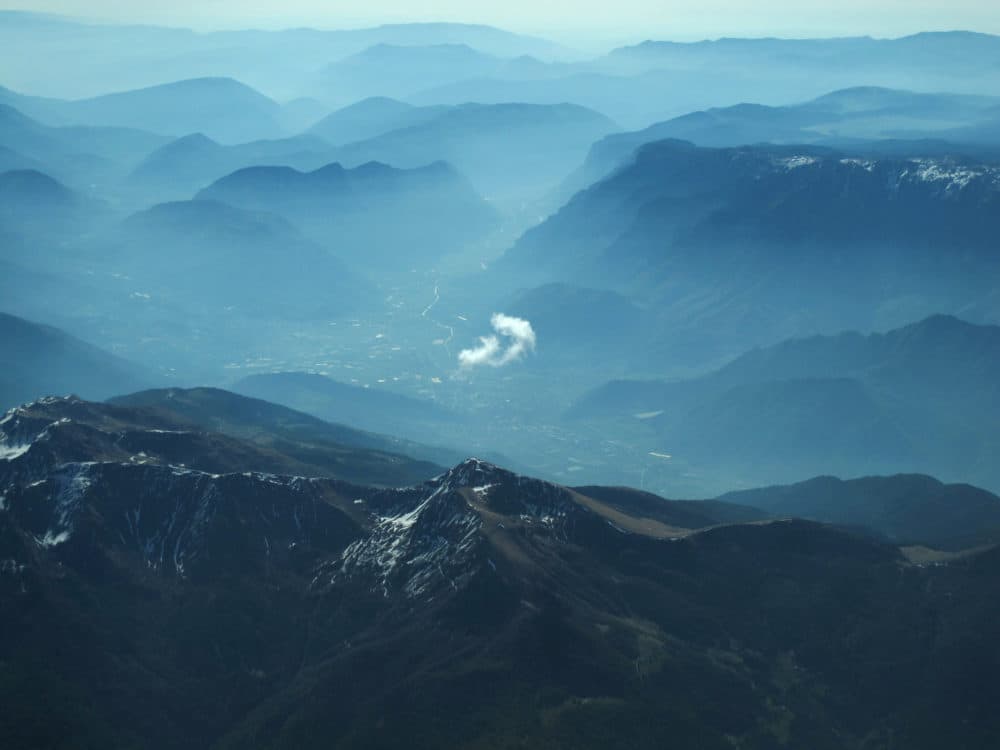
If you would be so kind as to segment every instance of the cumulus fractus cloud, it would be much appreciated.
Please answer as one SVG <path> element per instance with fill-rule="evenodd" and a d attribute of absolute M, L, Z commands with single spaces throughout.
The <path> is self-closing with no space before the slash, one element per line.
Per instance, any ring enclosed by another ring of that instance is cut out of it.
<path fill-rule="evenodd" d="M 495 333 L 490 335 L 480 337 L 480 344 L 473 348 L 462 350 L 458 356 L 461 367 L 467 369 L 483 365 L 494 367 L 501 367 L 518 360 L 536 348 L 536 335 L 529 321 L 501 313 L 494 313 L 490 321 Z"/>

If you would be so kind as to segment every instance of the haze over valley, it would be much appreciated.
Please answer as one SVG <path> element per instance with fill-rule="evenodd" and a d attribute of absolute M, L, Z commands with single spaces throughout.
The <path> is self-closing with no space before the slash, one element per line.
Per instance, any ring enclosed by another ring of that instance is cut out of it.
<path fill-rule="evenodd" d="M 662 19 L 629 18 L 630 42 L 605 48 L 496 26 L 441 21 L 316 28 L 199 28 L 69 16 L 42 8 L 0 11 L 0 405 L 0 627 L 0 747 L 25 747 L 492 747 L 873 748 L 994 747 L 1000 739 L 995 712 L 1000 525 L 1000 41 L 994 27 L 887 34 L 643 39 Z"/>

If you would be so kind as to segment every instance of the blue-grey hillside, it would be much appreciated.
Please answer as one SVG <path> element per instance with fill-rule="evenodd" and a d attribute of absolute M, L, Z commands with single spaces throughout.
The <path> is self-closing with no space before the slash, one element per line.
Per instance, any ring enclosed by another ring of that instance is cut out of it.
<path fill-rule="evenodd" d="M 293 318 L 342 314 L 365 305 L 370 298 L 370 283 L 329 251 L 304 237 L 294 226 L 275 214 L 238 208 L 220 202 L 201 200 L 161 204 L 132 215 L 87 247 L 96 262 L 127 275 L 144 293 L 173 303 L 193 313 L 217 316 L 223 313 L 260 318 L 271 316 Z"/>
<path fill-rule="evenodd" d="M 148 385 L 155 377 L 139 366 L 76 338 L 56 328 L 0 312 L 0 409 L 5 409 L 46 396 L 76 394 L 86 398 L 99 399 Z"/>
<path fill-rule="evenodd" d="M 238 170 L 260 165 L 283 166 L 306 170 L 316 169 L 328 163 L 332 155 L 332 146 L 322 138 L 311 135 L 301 135 L 283 139 L 253 141 L 236 145 L 223 145 L 200 132 L 180 137 L 149 153 L 128 176 L 127 184 L 131 190 L 138 190 L 148 200 L 154 202 L 187 199 L 216 181 Z"/>
<path fill-rule="evenodd" d="M 685 141 L 667 140 L 645 145 L 630 164 L 573 197 L 559 212 L 524 234 L 497 265 L 498 282 L 508 273 L 517 283 L 561 281 L 613 289 L 656 311 L 669 325 L 648 349 L 652 357 L 683 341 L 693 357 L 730 356 L 749 345 L 774 343 L 784 337 L 850 328 L 891 327 L 933 313 L 975 310 L 977 320 L 997 320 L 994 291 L 1000 260 L 994 240 L 1000 230 L 1000 171 L 990 163 L 948 158 L 863 157 L 813 146 L 752 146 L 718 149 L 697 147 Z"/>
<path fill-rule="evenodd" d="M 441 115 L 447 108 L 442 106 L 429 106 L 419 107 L 386 96 L 370 96 L 332 112 L 317 122 L 309 129 L 309 133 L 323 138 L 333 144 L 342 145 L 364 140 L 382 135 L 388 132 L 421 124 Z"/>
<path fill-rule="evenodd" d="M 989 128 L 997 122 L 998 98 L 989 96 L 942 93 L 926 93 L 869 86 L 841 89 L 802 103 L 782 106 L 743 103 L 693 112 L 635 131 L 608 135 L 593 146 L 584 165 L 572 178 L 567 188 L 582 189 L 630 161 L 639 147 L 647 143 L 673 138 L 708 147 L 732 147 L 758 143 L 839 145 L 849 148 L 867 148 L 876 153 L 894 148 L 911 150 L 910 156 L 923 155 L 928 156 L 975 152 L 978 148 L 994 154 L 1000 146 L 1000 130 Z M 892 141 L 903 141 L 894 147 Z"/>
<path fill-rule="evenodd" d="M 527 198 L 537 198 L 560 182 L 579 164 L 594 141 L 619 128 L 600 112 L 570 104 L 541 105 L 513 103 L 491 104 L 466 103 L 444 109 L 435 117 L 345 146 L 338 150 L 338 158 L 350 166 L 373 160 L 382 161 L 397 167 L 417 167 L 436 160 L 446 161 L 466 175 L 481 194 L 501 205 L 519 205 Z"/>
<path fill-rule="evenodd" d="M 646 426 L 664 451 L 745 483 L 792 480 L 817 473 L 850 476 L 876 473 L 929 472 L 952 481 L 969 481 L 994 490 L 1000 487 L 1000 474 L 993 459 L 999 444 L 996 428 L 1000 418 L 1000 326 L 974 325 L 949 316 L 936 316 L 886 333 L 865 335 L 853 332 L 791 340 L 748 352 L 720 369 L 698 378 L 671 382 L 623 380 L 608 383 L 584 395 L 569 412 L 573 419 L 598 422 L 632 421 Z"/>
<path fill-rule="evenodd" d="M 201 77 L 81 99 L 50 99 L 10 96 L 10 104 L 43 121 L 63 125 L 129 128 L 154 133 L 163 136 L 180 136 L 200 131 L 221 141 L 232 143 L 282 136 L 280 104 L 232 78 L 218 77 Z"/>
<path fill-rule="evenodd" d="M 128 128 L 93 126 L 49 126 L 27 116 L 13 106 L 0 102 L 0 145 L 16 167 L 38 169 L 78 189 L 89 189 L 96 184 L 104 186 L 122 179 L 140 161 L 151 151 L 165 144 L 170 139 L 147 132 Z"/>
<path fill-rule="evenodd" d="M 718 498 L 721 502 L 741 504 L 765 511 L 779 517 L 800 517 L 834 524 L 864 528 L 881 534 L 897 543 L 929 546 L 933 548 L 957 550 L 997 544 L 1000 539 L 1000 496 L 967 484 L 944 484 L 928 475 L 871 476 L 844 481 L 833 477 L 819 477 L 791 485 L 770 487 L 729 493 Z"/>
<path fill-rule="evenodd" d="M 31 169 L 0 172 L 0 232 L 17 234 L 35 244 L 57 240 L 65 242 L 106 226 L 115 216 L 110 206 L 103 201 L 74 191 L 45 173 Z"/>
<path fill-rule="evenodd" d="M 311 93 L 307 84 L 325 66 L 378 45 L 421 47 L 440 45 L 467 45 L 485 54 L 509 59 L 527 55 L 547 60 L 568 55 L 570 51 L 551 41 L 484 25 L 456 23 L 399 23 L 353 29 L 296 28 L 272 31 L 242 29 L 202 33 L 182 28 L 86 22 L 63 16 L 6 11 L 0 21 L 0 44 L 22 63 L 10 71 L 4 85 L 53 97 L 94 97 L 110 91 L 135 90 L 173 81 L 210 77 L 235 78 L 285 100 Z M 334 105 L 343 106 L 353 101 L 347 98 Z"/>
<path fill-rule="evenodd" d="M 397 45 L 382 43 L 331 63 L 317 73 L 315 84 L 318 94 L 334 101 L 358 100 L 373 96 L 396 98 L 404 98 L 417 91 L 454 82 L 462 79 L 493 74 L 503 69 L 507 60 L 486 54 L 464 43 L 427 45 Z"/>
<path fill-rule="evenodd" d="M 945 33 L 925 33 L 897 38 L 848 37 L 827 39 L 729 38 L 691 42 L 650 41 L 614 50 L 607 55 L 566 65 L 554 65 L 531 75 L 504 74 L 480 75 L 423 91 L 408 99 L 421 104 L 454 104 L 471 100 L 483 102 L 517 101 L 539 103 L 573 102 L 601 111 L 631 129 L 641 129 L 654 123 L 698 111 L 745 102 L 756 102 L 770 106 L 793 105 L 836 90 L 859 86 L 996 96 L 1000 79 L 996 62 L 1000 57 L 1000 36 L 958 31 Z"/>
<path fill-rule="evenodd" d="M 437 162 L 416 168 L 398 169 L 382 163 L 371 162 L 349 169 L 336 162 L 306 173 L 287 167 L 256 167 L 244 169 L 222 178 L 197 194 L 198 201 L 221 201 L 248 211 L 270 211 L 288 218 L 313 239 L 359 266 L 381 260 L 388 263 L 379 270 L 408 272 L 416 264 L 434 260 L 480 241 L 498 225 L 497 211 L 477 194 L 467 180 L 446 163 Z"/>

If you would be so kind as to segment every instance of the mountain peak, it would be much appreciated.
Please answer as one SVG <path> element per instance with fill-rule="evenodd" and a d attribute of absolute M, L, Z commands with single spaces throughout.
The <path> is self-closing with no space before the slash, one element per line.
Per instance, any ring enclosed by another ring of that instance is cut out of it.
<path fill-rule="evenodd" d="M 442 486 L 447 486 L 454 489 L 476 488 L 516 479 L 516 475 L 491 463 L 471 456 L 434 480 Z"/>
<path fill-rule="evenodd" d="M 478 458 L 469 458 L 421 487 L 397 492 L 381 499 L 367 501 L 373 514 L 371 532 L 348 547 L 340 558 L 328 566 L 318 577 L 328 576 L 331 584 L 358 580 L 386 598 L 398 593 L 410 598 L 433 596 L 438 589 L 460 590 L 479 572 L 495 571 L 503 546 L 496 547 L 495 537 L 518 527 L 545 535 L 562 534 L 565 519 L 590 512 L 574 501 L 572 493 L 564 487 L 515 474 Z"/>

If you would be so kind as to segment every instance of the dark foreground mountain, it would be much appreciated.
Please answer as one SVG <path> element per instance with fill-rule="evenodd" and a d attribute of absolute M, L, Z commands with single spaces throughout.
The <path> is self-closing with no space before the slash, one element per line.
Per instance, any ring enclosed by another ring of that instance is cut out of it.
<path fill-rule="evenodd" d="M 1000 327 L 975 325 L 947 316 L 936 316 L 883 334 L 852 333 L 796 339 L 746 353 L 723 368 L 699 378 L 674 382 L 621 380 L 605 384 L 582 397 L 569 413 L 576 420 L 640 423 L 651 429 L 659 444 L 678 459 L 689 459 L 742 483 L 786 481 L 822 473 L 845 475 L 930 471 L 951 481 L 970 481 L 996 491 L 1000 482 L 993 457 L 999 435 Z"/>
<path fill-rule="evenodd" d="M 148 385 L 154 376 L 134 364 L 71 336 L 56 328 L 39 324 L 0 312 L 0 408 L 5 409 L 51 393 L 67 394 L 74 393 L 97 399 Z"/>
<path fill-rule="evenodd" d="M 993 672 L 1000 664 L 995 628 L 1000 561 L 995 549 L 928 567 L 912 564 L 896 547 L 805 521 L 766 522 L 690 528 L 662 521 L 647 497 L 614 491 L 609 502 L 470 460 L 418 487 L 381 491 L 332 480 L 242 471 L 219 473 L 221 459 L 237 461 L 231 443 L 199 467 L 173 465 L 157 445 L 182 439 L 166 427 L 81 402 L 52 400 L 9 413 L 0 424 L 0 558 L 2 746 L 21 749 L 72 741 L 82 746 L 217 747 L 605 748 L 610 747 L 751 748 L 990 747 L 1000 737 Z M 692 527 L 712 520 L 691 512 Z"/>
<path fill-rule="evenodd" d="M 291 475 L 326 476 L 385 486 L 419 483 L 443 470 L 438 466 L 391 451 L 395 445 L 391 439 L 323 422 L 264 402 L 257 402 L 212 389 L 146 391 L 107 403 L 86 402 L 75 397 L 46 397 L 10 412 L 4 440 L 4 457 L 28 454 L 60 462 L 76 460 L 113 461 L 214 473 L 253 471 Z M 247 419 L 255 419 L 253 429 L 247 427 Z M 202 411 L 192 415 L 195 405 Z"/>
<path fill-rule="evenodd" d="M 202 429 L 224 434 L 293 455 L 300 461 L 309 456 L 341 452 L 345 455 L 336 471 L 321 463 L 312 472 L 376 484 L 402 484 L 425 480 L 443 465 L 455 463 L 457 452 L 346 426 L 341 420 L 327 421 L 279 404 L 215 388 L 171 388 L 144 391 L 115 397 L 110 403 L 153 413 L 168 419 L 196 425 Z M 417 459 L 416 464 L 400 474 L 390 475 L 367 468 L 355 453 L 357 449 L 395 456 L 409 456 Z"/>

